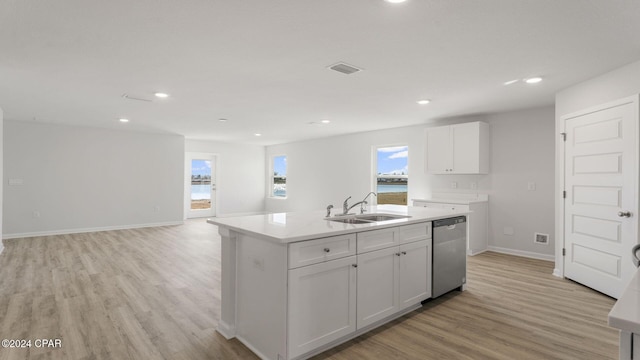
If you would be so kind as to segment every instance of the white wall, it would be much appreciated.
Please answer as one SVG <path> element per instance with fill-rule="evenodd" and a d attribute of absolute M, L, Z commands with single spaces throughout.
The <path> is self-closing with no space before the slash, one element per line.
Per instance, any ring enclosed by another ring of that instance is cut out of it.
<path fill-rule="evenodd" d="M 184 140 L 183 136 L 152 134 L 72 126 L 6 121 L 4 135 L 5 158 L 4 163 L 4 183 L 11 179 L 22 179 L 23 184 L 18 186 L 5 186 L 3 209 L 5 238 L 44 234 L 64 233 L 176 223 L 182 223 L 183 214 Z"/>
<path fill-rule="evenodd" d="M 287 199 L 266 198 L 266 210 L 270 212 L 324 209 L 330 203 L 339 209 L 344 199 L 349 196 L 358 201 L 372 190 L 374 167 L 371 150 L 380 146 L 405 144 L 409 146 L 409 199 L 423 198 L 432 192 L 477 192 L 490 194 L 490 245 L 500 250 L 551 259 L 554 252 L 553 240 L 554 118 L 553 107 L 540 108 L 507 113 L 451 119 L 427 126 L 432 126 L 473 121 L 484 121 L 490 123 L 491 141 L 491 173 L 487 175 L 428 175 L 424 173 L 425 154 L 424 139 L 426 126 L 415 126 L 355 134 L 266 147 L 266 164 L 273 155 L 287 155 Z M 534 231 L 550 234 L 551 245 L 533 244 Z M 514 227 L 514 236 L 503 235 L 504 227 Z M 537 191 L 527 191 L 527 182 L 536 182 Z M 455 190 L 450 188 L 451 181 L 456 181 L 459 187 Z M 471 190 L 471 182 L 477 183 L 478 190 Z"/>
<path fill-rule="evenodd" d="M 234 144 L 210 141 L 191 140 L 187 138 L 185 147 L 187 152 L 212 153 L 217 155 L 217 176 L 218 180 L 216 193 L 218 208 L 215 215 L 220 216 L 243 213 L 258 213 L 264 211 L 265 183 L 265 148 L 261 146 Z"/>
<path fill-rule="evenodd" d="M 556 94 L 556 133 L 562 132 L 564 128 L 562 121 L 562 116 L 618 99 L 640 93 L 640 60 L 570 87 Z M 564 272 L 562 256 L 560 250 L 562 245 L 559 241 L 557 245 L 555 274 L 560 276 Z M 560 197 L 556 196 L 556 202 L 555 211 L 557 219 L 562 219 L 561 209 L 562 205 Z M 558 175 L 555 182 L 556 194 L 563 190 Z M 556 160 L 556 173 L 560 174 L 563 170 L 559 161 Z M 555 144 L 557 148 L 563 145 L 558 137 Z M 560 228 L 556 227 L 556 236 L 560 238 Z"/>
<path fill-rule="evenodd" d="M 3 150 L 4 146 L 3 133 L 4 126 L 3 115 L 3 111 L 0 107 L 0 180 L 4 179 L 3 178 Z M 2 241 L 2 237 L 3 221 L 2 223 L 3 213 L 2 207 L 3 201 L 3 187 L 4 181 L 0 181 L 0 254 L 4 249 L 4 245 Z"/>

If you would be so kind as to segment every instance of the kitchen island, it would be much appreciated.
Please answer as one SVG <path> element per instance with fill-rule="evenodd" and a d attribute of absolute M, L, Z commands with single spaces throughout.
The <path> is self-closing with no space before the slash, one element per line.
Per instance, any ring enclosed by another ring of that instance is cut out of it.
<path fill-rule="evenodd" d="M 209 219 L 209 223 L 217 225 L 222 239 L 221 317 L 217 331 L 227 338 L 237 338 L 261 358 L 274 360 L 306 358 L 346 341 L 420 307 L 422 301 L 431 297 L 432 221 L 469 214 L 463 211 L 390 205 L 367 207 L 367 213 L 379 221 L 359 221 L 352 217 L 333 217 L 328 221 L 325 211 L 268 214 L 262 215 Z"/>

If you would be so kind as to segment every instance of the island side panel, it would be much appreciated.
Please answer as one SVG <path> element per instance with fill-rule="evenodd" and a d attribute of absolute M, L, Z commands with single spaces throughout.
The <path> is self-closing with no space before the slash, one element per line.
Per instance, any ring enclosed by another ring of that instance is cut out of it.
<path fill-rule="evenodd" d="M 221 237 L 221 315 L 217 330 L 221 334 L 227 339 L 236 337 L 236 238 L 237 234 L 225 227 L 219 226 L 219 233 Z"/>
<path fill-rule="evenodd" d="M 236 242 L 237 246 L 236 314 L 237 324 L 237 337 L 241 341 L 261 358 L 266 359 L 278 360 L 280 355 L 282 359 L 286 359 L 287 279 L 287 245 L 243 234 L 238 234 Z"/>

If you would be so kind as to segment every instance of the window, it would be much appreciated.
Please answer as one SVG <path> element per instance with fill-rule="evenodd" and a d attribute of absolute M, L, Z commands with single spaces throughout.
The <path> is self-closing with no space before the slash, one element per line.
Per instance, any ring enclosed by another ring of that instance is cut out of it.
<path fill-rule="evenodd" d="M 390 204 L 407 205 L 408 185 L 408 146 L 395 146 L 393 147 L 379 147 L 376 149 L 377 169 L 376 174 L 376 180 L 377 204 Z"/>
<path fill-rule="evenodd" d="M 279 156 L 274 156 L 272 159 L 272 173 L 273 175 L 271 179 L 271 197 L 287 197 L 286 187 L 286 183 L 287 163 L 286 156 L 281 155 Z"/>

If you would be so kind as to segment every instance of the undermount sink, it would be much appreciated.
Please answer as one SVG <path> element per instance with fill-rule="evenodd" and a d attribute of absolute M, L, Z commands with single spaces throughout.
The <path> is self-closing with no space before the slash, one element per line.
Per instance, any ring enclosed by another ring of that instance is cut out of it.
<path fill-rule="evenodd" d="M 346 223 L 353 224 L 363 224 L 384 221 L 392 220 L 409 218 L 411 216 L 388 214 L 378 214 L 375 213 L 371 214 L 355 215 L 347 217 L 326 218 L 326 220 L 330 221 Z"/>
<path fill-rule="evenodd" d="M 391 220 L 398 219 L 409 218 L 409 216 L 398 215 L 384 214 L 369 214 L 367 215 L 362 215 L 356 216 L 357 219 L 364 220 L 372 221 L 374 222 Z"/>
<path fill-rule="evenodd" d="M 334 218 L 326 219 L 330 221 L 339 222 L 353 224 L 360 224 L 371 223 L 372 221 L 363 220 L 351 217 L 349 218 Z"/>

